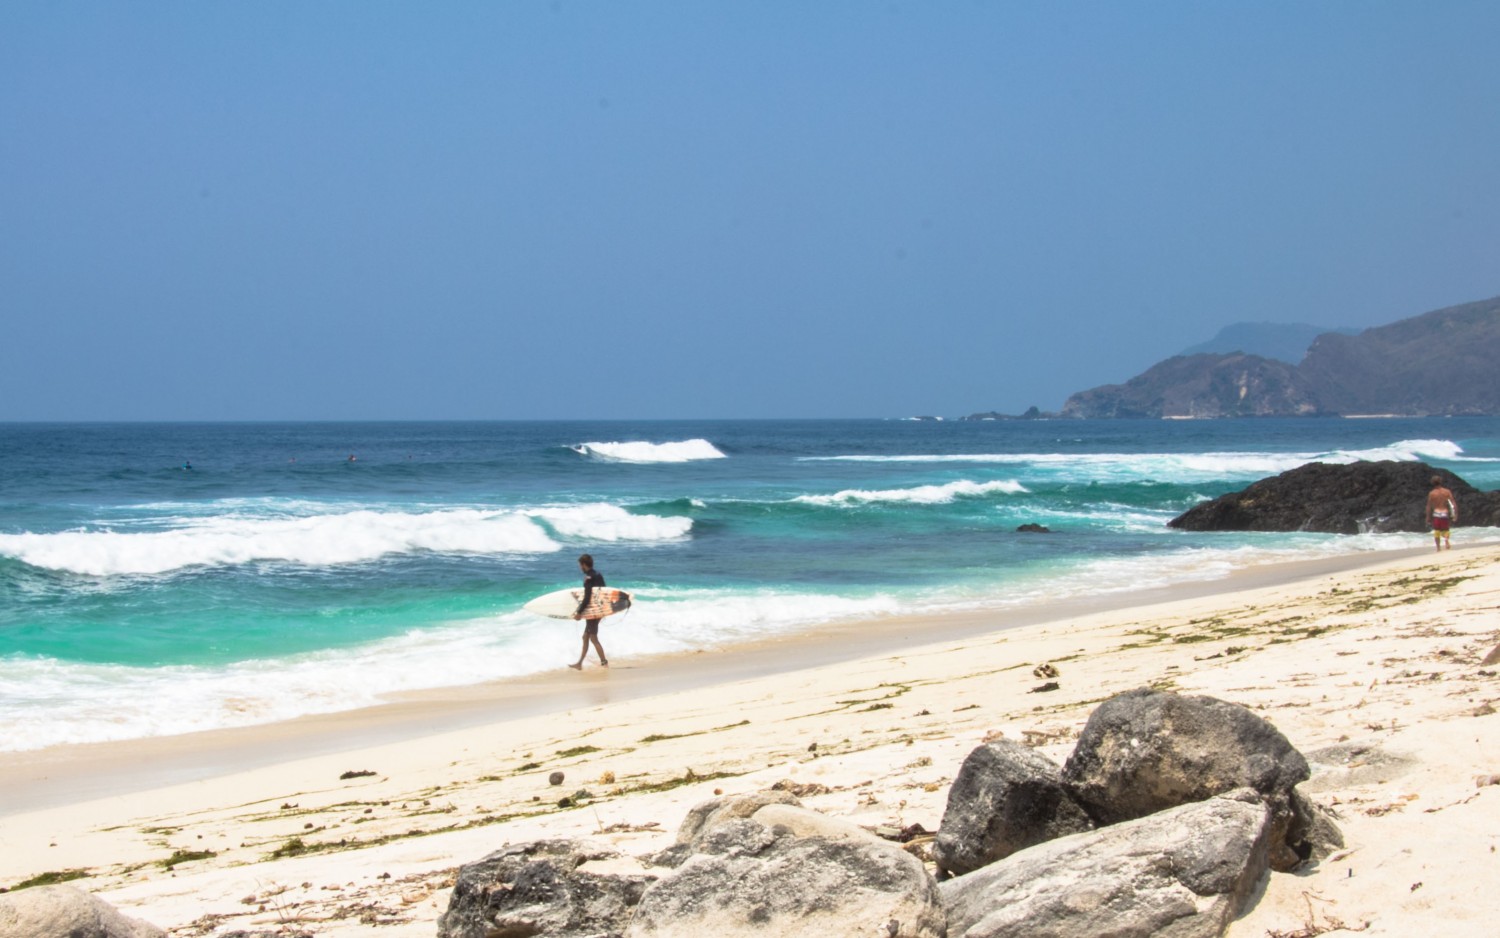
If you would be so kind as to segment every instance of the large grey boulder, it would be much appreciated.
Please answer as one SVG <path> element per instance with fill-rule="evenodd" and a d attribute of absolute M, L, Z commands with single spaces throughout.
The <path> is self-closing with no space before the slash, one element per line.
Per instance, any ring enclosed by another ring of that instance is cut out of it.
<path fill-rule="evenodd" d="M 1269 812 L 1253 793 L 1242 792 L 1243 801 L 1226 797 L 1181 806 L 1151 816 L 1041 844 L 938 886 L 948 915 L 948 938 L 1218 938 L 1243 907 L 1267 868 Z"/>
<path fill-rule="evenodd" d="M 165 931 L 146 922 L 125 916 L 108 903 L 69 885 L 51 885 L 28 888 L 0 895 L 0 938 L 165 938 Z"/>
<path fill-rule="evenodd" d="M 694 846 L 703 835 L 717 826 L 731 820 L 749 817 L 767 805 L 780 804 L 800 807 L 802 802 L 789 792 L 777 790 L 766 790 L 744 794 L 719 797 L 700 802 L 691 808 L 679 827 L 676 844 Z"/>
<path fill-rule="evenodd" d="M 1204 696 L 1186 696 L 1140 688 L 1108 699 L 1092 713 L 1061 776 L 1097 824 L 1105 825 L 1138 818 L 1185 803 L 1201 801 L 1241 787 L 1254 788 L 1272 810 L 1272 868 L 1286 872 L 1300 863 L 1306 821 L 1292 805 L 1292 788 L 1310 776 L 1307 761 L 1275 727 L 1242 706 Z"/>
<path fill-rule="evenodd" d="M 790 938 L 837 938 L 841 936 L 877 936 L 881 938 L 943 938 L 946 926 L 935 883 L 917 859 L 895 846 L 846 826 L 791 807 L 772 805 L 752 817 L 724 820 L 699 833 L 697 853 L 647 889 L 626 931 L 626 938 L 737 938 L 743 936 Z M 762 812 L 775 824 L 761 823 Z"/>
<path fill-rule="evenodd" d="M 1060 779 L 1060 768 L 1045 756 L 1019 743 L 1002 739 L 977 747 L 965 759 L 949 791 L 946 809 L 931 853 L 940 871 L 955 875 L 965 874 L 1032 845 L 1093 828 L 1091 820 Z"/>
<path fill-rule="evenodd" d="M 438 922 L 438 938 L 527 938 L 543 934 L 555 938 L 589 938 L 620 934 L 653 876 L 639 874 L 597 873 L 579 869 L 589 862 L 624 859 L 618 852 L 573 840 L 549 840 L 513 845 L 460 868 L 448 907 Z"/>
<path fill-rule="evenodd" d="M 789 792 L 774 789 L 741 794 L 717 797 L 700 802 L 691 808 L 680 825 L 674 845 L 648 858 L 656 866 L 677 867 L 696 852 L 703 837 L 716 827 L 732 820 L 749 817 L 766 806 L 776 804 L 800 807 L 801 801 Z"/>

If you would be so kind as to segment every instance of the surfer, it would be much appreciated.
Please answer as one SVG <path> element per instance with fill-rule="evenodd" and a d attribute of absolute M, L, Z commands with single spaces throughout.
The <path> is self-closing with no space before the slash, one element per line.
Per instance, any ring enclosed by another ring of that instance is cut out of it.
<path fill-rule="evenodd" d="M 1428 525 L 1432 531 L 1436 551 L 1442 551 L 1445 546 L 1451 550 L 1451 525 L 1457 522 L 1457 506 L 1452 492 L 1444 486 L 1440 476 L 1434 475 L 1431 479 L 1432 489 L 1427 497 L 1425 514 Z"/>
<path fill-rule="evenodd" d="M 591 642 L 597 652 L 602 666 L 608 667 L 608 661 L 598 638 L 598 629 L 601 616 L 597 608 L 593 608 L 604 601 L 602 594 L 596 598 L 594 592 L 596 588 L 603 588 L 606 584 L 603 576 L 594 568 L 592 555 L 582 554 L 577 560 L 583 576 L 583 595 L 572 619 L 586 621 L 582 639 L 582 646 L 578 662 L 568 666 L 573 669 L 581 670 Z"/>

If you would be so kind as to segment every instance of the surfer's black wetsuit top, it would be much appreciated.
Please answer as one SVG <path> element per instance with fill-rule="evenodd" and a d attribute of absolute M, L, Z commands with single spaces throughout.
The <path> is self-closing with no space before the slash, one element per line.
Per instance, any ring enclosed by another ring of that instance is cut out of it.
<path fill-rule="evenodd" d="M 592 597 L 592 592 L 595 587 L 602 587 L 606 585 L 604 578 L 598 570 L 590 570 L 583 580 L 584 590 L 582 598 L 575 615 L 581 615 L 590 604 Z"/>

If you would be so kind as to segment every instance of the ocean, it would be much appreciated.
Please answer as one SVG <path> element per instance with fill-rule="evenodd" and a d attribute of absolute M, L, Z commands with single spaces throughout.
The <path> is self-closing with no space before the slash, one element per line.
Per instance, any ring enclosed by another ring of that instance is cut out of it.
<path fill-rule="evenodd" d="M 577 656 L 579 624 L 537 618 L 520 610 L 527 598 L 579 582 L 575 556 L 589 551 L 610 584 L 634 591 L 637 607 L 603 623 L 602 640 L 616 663 L 810 629 L 824 623 L 950 611 L 992 611 L 998 628 L 1014 606 L 1088 594 L 1121 594 L 1187 580 L 1219 578 L 1250 564 L 1428 544 L 1420 535 L 1208 534 L 1171 531 L 1165 522 L 1195 503 L 1312 460 L 1419 459 L 1451 469 L 1480 489 L 1500 488 L 1500 418 L 1168 421 L 736 421 L 416 423 L 0 424 L 0 726 L 0 751 L 133 738 L 260 723 L 379 704 L 391 693 L 496 681 L 560 667 Z M 1500 539 L 1496 529 L 1460 529 L 1457 540 Z M 1017 533 L 1026 522 L 1048 526 L 1050 534 Z"/>

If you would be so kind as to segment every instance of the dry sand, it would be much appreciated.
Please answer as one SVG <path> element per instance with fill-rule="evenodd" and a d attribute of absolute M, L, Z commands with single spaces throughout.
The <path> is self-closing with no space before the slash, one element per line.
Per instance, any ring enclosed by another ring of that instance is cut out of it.
<path fill-rule="evenodd" d="M 1001 733 L 1064 761 L 1093 706 L 1114 693 L 1145 685 L 1247 704 L 1277 725 L 1315 764 L 1310 793 L 1340 813 L 1348 849 L 1294 874 L 1272 874 L 1256 904 L 1232 929 L 1233 936 L 1496 934 L 1500 896 L 1491 886 L 1500 870 L 1500 744 L 1495 737 L 1500 664 L 1480 663 L 1500 642 L 1500 546 L 1478 545 L 1441 554 L 1413 551 L 1335 573 L 1313 565 L 1129 599 L 1129 608 L 1031 610 L 985 626 L 951 620 L 913 621 L 679 661 L 548 675 L 509 689 L 470 689 L 381 709 L 250 730 L 0 757 L 0 885 L 12 886 L 43 873 L 88 874 L 73 883 L 181 937 L 283 925 L 321 935 L 433 936 L 456 867 L 507 844 L 542 837 L 586 836 L 639 855 L 668 846 L 686 809 L 704 798 L 791 783 L 810 807 L 868 826 L 938 828 L 949 783 L 967 752 Z M 1045 663 L 1057 668 L 1056 690 L 1033 671 Z"/>

